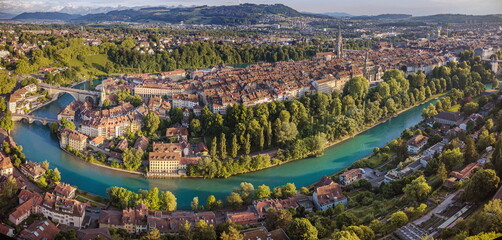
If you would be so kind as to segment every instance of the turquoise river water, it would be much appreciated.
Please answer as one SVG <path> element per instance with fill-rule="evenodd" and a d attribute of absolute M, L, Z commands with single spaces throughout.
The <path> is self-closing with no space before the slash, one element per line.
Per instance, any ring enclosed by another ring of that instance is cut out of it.
<path fill-rule="evenodd" d="M 399 136 L 404 129 L 415 125 L 421 121 L 422 109 L 426 107 L 428 103 L 413 108 L 387 121 L 345 141 L 328 148 L 322 157 L 299 160 L 261 171 L 235 176 L 225 179 L 180 178 L 162 179 L 147 179 L 142 176 L 120 172 L 89 164 L 63 151 L 59 147 L 57 138 L 51 135 L 48 126 L 44 126 L 39 123 L 29 124 L 25 122 L 17 122 L 12 133 L 14 140 L 23 146 L 23 151 L 29 160 L 37 162 L 48 160 L 52 168 L 58 168 L 62 176 L 62 181 L 76 186 L 80 189 L 99 195 L 106 196 L 106 189 L 112 186 L 119 186 L 135 191 L 139 189 L 148 189 L 156 186 L 161 190 L 168 190 L 174 193 L 178 201 L 178 209 L 190 209 L 190 203 L 193 197 L 198 196 L 202 204 L 210 194 L 214 194 L 217 198 L 222 200 L 235 188 L 242 182 L 250 182 L 256 186 L 265 184 L 273 188 L 290 182 L 295 184 L 298 188 L 309 185 L 319 180 L 322 176 L 332 174 L 348 166 L 355 161 L 369 155 L 375 147 L 382 147 L 389 141 Z M 74 100 L 69 94 L 65 94 L 56 101 L 34 112 L 36 115 L 55 118 L 60 109 Z M 89 87 L 80 84 L 79 88 Z"/>

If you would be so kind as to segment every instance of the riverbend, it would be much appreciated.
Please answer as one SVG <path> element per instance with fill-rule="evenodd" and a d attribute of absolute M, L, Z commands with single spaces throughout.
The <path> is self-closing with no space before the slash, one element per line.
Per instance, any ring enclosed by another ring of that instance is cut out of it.
<path fill-rule="evenodd" d="M 298 188 L 309 185 L 317 181 L 324 175 L 330 175 L 348 166 L 354 162 L 369 155 L 375 147 L 382 147 L 389 141 L 399 136 L 404 129 L 415 125 L 421 121 L 422 108 L 428 107 L 428 103 L 414 107 L 389 120 L 345 141 L 339 143 L 325 150 L 324 155 L 320 157 L 303 159 L 260 171 L 236 176 L 225 179 L 182 178 L 160 179 L 147 179 L 139 175 L 125 173 L 89 164 L 59 148 L 59 144 L 56 137 L 51 135 L 49 128 L 38 124 L 30 124 L 23 122 L 18 122 L 12 134 L 16 142 L 24 147 L 23 151 L 29 160 L 37 162 L 48 160 L 51 164 L 51 168 L 59 168 L 63 181 L 77 186 L 82 190 L 105 197 L 107 188 L 114 186 L 124 187 L 133 191 L 157 187 L 162 190 L 172 191 L 178 199 L 178 208 L 183 209 L 188 209 L 192 198 L 197 196 L 201 199 L 205 199 L 213 193 L 218 199 L 223 199 L 236 187 L 242 182 L 250 182 L 256 186 L 265 184 L 273 188 L 290 182 L 295 184 Z M 66 93 L 56 101 L 36 111 L 35 115 L 47 117 L 55 117 L 61 108 L 70 103 L 74 99 Z"/>

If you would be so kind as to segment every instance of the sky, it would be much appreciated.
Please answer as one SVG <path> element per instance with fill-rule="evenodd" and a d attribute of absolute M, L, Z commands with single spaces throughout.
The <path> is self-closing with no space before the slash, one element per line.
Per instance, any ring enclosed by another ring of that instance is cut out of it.
<path fill-rule="evenodd" d="M 157 6 L 176 6 L 181 5 L 185 6 L 200 5 L 233 5 L 241 3 L 249 3 L 264 4 L 281 3 L 303 12 L 325 13 L 326 12 L 345 12 L 354 15 L 374 15 L 388 13 L 400 13 L 411 14 L 415 16 L 427 15 L 443 13 L 455 13 L 480 15 L 493 14 L 502 14 L 502 0 L 204 0 L 106 0 L 0 0 L 0 12 L 8 12 L 15 13 L 39 11 L 58 11 L 62 9 L 70 9 L 116 7 Z"/>

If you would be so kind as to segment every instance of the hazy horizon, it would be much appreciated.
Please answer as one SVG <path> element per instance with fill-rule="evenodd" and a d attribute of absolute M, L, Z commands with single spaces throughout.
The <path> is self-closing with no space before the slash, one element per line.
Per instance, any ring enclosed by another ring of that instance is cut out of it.
<path fill-rule="evenodd" d="M 177 1 L 133 0 L 91 0 L 87 1 L 77 0 L 0 0 L 0 12 L 15 13 L 40 11 L 42 12 L 51 11 L 76 12 L 81 11 L 87 13 L 93 9 L 100 8 L 104 11 L 114 8 L 123 8 L 157 6 L 182 6 L 187 7 L 195 5 L 236 5 L 242 3 L 269 4 L 280 3 L 293 8 L 298 11 L 303 12 L 321 13 L 342 12 L 355 15 L 401 14 L 410 14 L 415 16 L 439 14 L 445 13 L 458 14 L 486 15 L 491 14 L 502 14 L 502 1 L 498 0 L 398 0 L 354 0 L 350 2 L 339 0 L 278 0 L 270 1 L 260 0 L 242 1 L 236 0 L 232 1 L 210 0 L 206 1 L 194 0 Z"/>

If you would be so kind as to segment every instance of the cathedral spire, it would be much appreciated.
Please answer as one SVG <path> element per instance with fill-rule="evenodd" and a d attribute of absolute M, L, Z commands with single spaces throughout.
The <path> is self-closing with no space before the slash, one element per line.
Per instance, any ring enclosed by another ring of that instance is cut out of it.
<path fill-rule="evenodd" d="M 342 42 L 342 37 L 341 28 L 339 25 L 338 29 L 337 44 L 336 49 L 336 53 L 338 57 L 339 58 L 343 57 Z"/>

